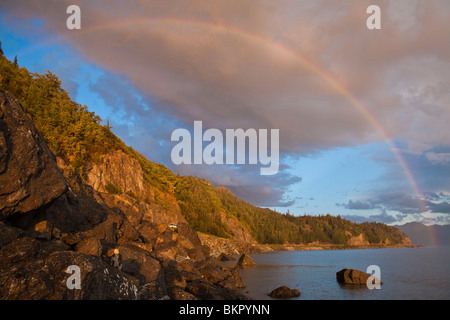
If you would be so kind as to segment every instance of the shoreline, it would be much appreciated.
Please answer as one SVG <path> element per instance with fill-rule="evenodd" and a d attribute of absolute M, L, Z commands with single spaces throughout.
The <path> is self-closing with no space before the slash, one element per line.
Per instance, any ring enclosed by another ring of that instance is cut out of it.
<path fill-rule="evenodd" d="M 285 244 L 281 245 L 267 245 L 275 251 L 305 251 L 328 250 L 341 250 L 364 249 L 378 249 L 401 248 L 409 248 L 424 247 L 421 245 L 407 245 L 403 244 L 389 245 L 381 244 L 375 245 L 361 245 L 351 246 L 347 245 L 327 244 L 313 244 L 315 245 L 307 244 Z"/>
<path fill-rule="evenodd" d="M 366 244 L 356 245 L 342 245 L 326 243 L 294 244 L 260 244 L 256 242 L 248 242 L 240 240 L 227 239 L 201 233 L 198 233 L 200 239 L 202 243 L 210 248 L 210 255 L 213 256 L 218 257 L 222 254 L 229 255 L 256 254 L 280 251 L 306 251 L 329 250 L 367 249 L 399 248 L 411 248 L 422 247 L 422 245 L 404 244 L 397 244 L 393 245 L 387 244 L 374 244 L 370 245 Z"/>

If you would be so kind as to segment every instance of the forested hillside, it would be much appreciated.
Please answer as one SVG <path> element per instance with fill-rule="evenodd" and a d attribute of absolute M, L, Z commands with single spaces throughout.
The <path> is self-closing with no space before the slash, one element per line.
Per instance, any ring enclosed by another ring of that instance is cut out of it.
<path fill-rule="evenodd" d="M 260 243 L 282 244 L 287 243 L 309 243 L 317 241 L 325 243 L 348 245 L 351 238 L 362 234 L 365 240 L 372 244 L 386 243 L 393 244 L 402 243 L 405 237 L 399 230 L 380 223 L 370 223 L 356 224 L 337 216 L 326 215 L 318 216 L 296 216 L 278 213 L 269 209 L 256 207 L 239 199 L 230 192 L 222 188 L 216 188 L 202 178 L 178 176 L 164 166 L 150 161 L 130 147 L 126 146 L 118 137 L 113 134 L 110 127 L 102 123 L 102 119 L 88 108 L 73 101 L 56 75 L 49 71 L 45 74 L 30 73 L 26 68 L 20 67 L 18 61 L 10 62 L 0 49 L 0 87 L 16 96 L 54 153 L 65 160 L 67 167 L 84 177 L 87 165 L 101 161 L 103 155 L 114 150 L 120 150 L 138 161 L 142 168 L 146 181 L 161 191 L 174 194 L 183 215 L 194 230 L 209 234 L 226 238 L 233 238 L 234 234 L 222 217 L 236 220 Z M 114 185 L 104 186 L 111 193 L 122 193 Z M 163 201 L 156 192 L 153 201 L 159 202 L 164 209 Z M 149 201 L 137 194 L 131 194 L 140 201 Z"/>

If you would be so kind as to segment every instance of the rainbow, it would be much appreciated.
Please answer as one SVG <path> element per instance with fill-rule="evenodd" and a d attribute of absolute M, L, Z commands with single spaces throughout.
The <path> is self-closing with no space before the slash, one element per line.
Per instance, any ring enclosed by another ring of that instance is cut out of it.
<path fill-rule="evenodd" d="M 296 52 L 276 42 L 231 26 L 207 22 L 188 20 L 177 18 L 135 18 L 131 19 L 125 19 L 118 21 L 112 21 L 108 23 L 86 27 L 82 25 L 82 29 L 65 32 L 62 36 L 56 36 L 46 42 L 46 44 L 59 40 L 63 38 L 78 37 L 83 35 L 87 32 L 92 32 L 141 25 L 148 27 L 161 26 L 173 26 L 184 27 L 189 26 L 212 30 L 218 32 L 228 34 L 249 41 L 263 45 L 275 50 L 292 58 L 301 65 L 322 78 L 327 83 L 344 97 L 360 112 L 363 117 L 367 119 L 380 135 L 384 142 L 388 144 L 396 160 L 399 164 L 415 195 L 417 197 L 419 206 L 424 213 L 428 211 L 426 203 L 417 183 L 408 165 L 399 150 L 395 146 L 388 134 L 381 124 L 365 105 L 361 102 L 343 85 L 321 68 Z"/>

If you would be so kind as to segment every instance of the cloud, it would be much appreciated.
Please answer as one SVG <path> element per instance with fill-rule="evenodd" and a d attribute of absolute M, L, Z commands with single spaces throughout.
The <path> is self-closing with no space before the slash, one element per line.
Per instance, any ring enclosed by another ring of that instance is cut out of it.
<path fill-rule="evenodd" d="M 437 203 L 430 202 L 428 203 L 428 207 L 432 213 L 441 213 L 450 214 L 450 202 L 441 202 Z"/>
<path fill-rule="evenodd" d="M 343 204 L 341 205 L 347 209 L 358 210 L 367 210 L 372 209 L 374 208 L 372 203 L 368 202 L 364 202 L 359 200 L 353 201 L 354 200 L 349 200 L 348 204 Z"/>
<path fill-rule="evenodd" d="M 349 99 L 304 60 L 311 61 L 354 93 L 386 128 L 399 135 L 399 122 L 390 123 L 393 112 L 405 117 L 399 93 L 406 92 L 402 99 L 417 99 L 417 109 L 426 100 L 424 96 L 425 85 L 436 91 L 431 103 L 441 112 L 449 113 L 440 105 L 448 100 L 438 88 L 444 88 L 449 75 L 449 43 L 433 31 L 442 29 L 450 23 L 444 14 L 449 8 L 440 1 L 400 5 L 386 2 L 384 6 L 388 12 L 382 34 L 368 33 L 365 25 L 367 1 L 360 1 L 337 5 L 324 1 L 310 5 L 288 1 L 277 7 L 266 0 L 255 4 L 239 1 L 191 1 L 188 5 L 172 1 L 130 1 L 126 10 L 119 2 L 101 1 L 82 3 L 82 29 L 75 34 L 65 28 L 65 10 L 70 1 L 51 1 L 45 6 L 36 1 L 5 1 L 6 6 L 19 15 L 41 15 L 49 29 L 60 34 L 89 60 L 118 74 L 122 74 L 143 91 L 172 106 L 171 113 L 182 121 L 204 120 L 212 127 L 221 129 L 233 127 L 283 128 L 281 149 L 300 153 L 321 148 L 353 144 L 382 138 Z M 442 117 L 428 115 L 422 119 L 417 119 L 414 128 L 436 119 L 443 128 Z M 429 69 L 436 70 L 436 66 L 440 66 L 431 83 L 422 77 Z M 395 80 L 395 92 L 389 92 L 386 85 Z M 411 9 L 408 15 L 398 13 L 403 6 Z M 296 15 L 286 15 L 291 7 Z M 417 31 L 415 36 L 410 34 L 411 27 Z"/>
<path fill-rule="evenodd" d="M 58 35 L 52 39 L 66 44 L 78 51 L 87 61 L 105 70 L 105 74 L 90 86 L 121 119 L 115 119 L 115 132 L 152 159 L 170 166 L 170 133 L 176 126 L 187 127 L 195 120 L 201 120 L 210 128 L 251 128 L 280 129 L 281 155 L 306 155 L 330 148 L 355 145 L 390 138 L 405 142 L 402 152 L 407 154 L 415 172 L 431 172 L 430 177 L 418 174 L 422 189 L 437 192 L 437 185 L 445 184 L 441 170 L 449 164 L 449 153 L 435 148 L 450 145 L 448 130 L 450 94 L 450 43 L 442 30 L 450 30 L 450 6 L 447 0 L 413 1 L 378 1 L 382 11 L 382 31 L 371 32 L 365 26 L 370 0 L 340 2 L 287 0 L 280 3 L 264 0 L 258 2 L 234 0 L 221 1 L 193 0 L 188 3 L 176 1 L 127 1 L 126 7 L 119 1 L 92 1 L 50 0 L 43 3 L 38 0 L 2 0 L 1 8 L 11 23 L 20 26 L 36 16 L 45 22 L 40 31 Z M 190 174 L 202 176 L 227 187 L 255 204 L 292 204 L 286 195 L 290 185 L 300 181 L 282 170 L 277 176 L 263 181 L 255 167 L 214 167 L 197 166 L 181 169 Z M 421 210 L 413 196 L 405 193 L 392 197 L 384 193 L 370 200 L 355 200 L 346 204 L 349 209 L 380 208 L 411 214 Z M 82 10 L 82 30 L 66 29 L 66 7 L 71 4 L 79 4 Z M 396 177 L 400 174 L 396 163 L 389 163 Z M 71 91 L 80 90 L 72 82 Z M 74 72 L 69 66 L 65 72 Z"/>
<path fill-rule="evenodd" d="M 440 153 L 430 152 L 426 152 L 425 155 L 426 157 L 431 163 L 436 164 L 450 164 L 450 153 Z"/>
<path fill-rule="evenodd" d="M 336 203 L 337 206 L 352 210 L 378 210 L 383 213 L 390 212 L 397 212 L 399 218 L 403 218 L 409 215 L 419 215 L 428 212 L 442 214 L 450 214 L 450 209 L 449 194 L 439 193 L 427 192 L 421 197 L 415 196 L 402 192 L 395 192 L 393 193 L 389 193 L 379 194 L 372 198 L 361 200 L 349 200 L 348 203 Z"/>
<path fill-rule="evenodd" d="M 397 223 L 402 220 L 405 216 L 399 215 L 394 216 L 383 211 L 379 214 L 366 216 L 360 215 L 342 215 L 342 218 L 344 218 L 353 222 L 359 223 L 368 222 L 378 222 L 388 224 L 392 224 Z"/>

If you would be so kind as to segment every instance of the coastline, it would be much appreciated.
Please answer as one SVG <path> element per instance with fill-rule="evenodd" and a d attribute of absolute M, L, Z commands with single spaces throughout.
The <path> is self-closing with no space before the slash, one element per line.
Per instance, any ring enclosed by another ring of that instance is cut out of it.
<path fill-rule="evenodd" d="M 373 249 L 396 248 L 409 248 L 422 247 L 421 245 L 397 244 L 393 245 L 385 244 L 359 245 L 352 246 L 348 245 L 326 244 L 284 244 L 282 245 L 268 245 L 275 251 L 299 251 L 322 250 L 340 250 L 363 249 Z"/>
<path fill-rule="evenodd" d="M 360 249 L 371 249 L 394 248 L 408 248 L 423 247 L 420 245 L 414 245 L 410 243 L 396 244 L 372 244 L 350 245 L 344 245 L 325 243 L 316 242 L 308 244 L 260 244 L 256 242 L 248 242 L 240 240 L 221 238 L 216 236 L 208 235 L 198 232 L 199 237 L 203 245 L 209 247 L 211 256 L 218 257 L 222 254 L 229 255 L 229 256 L 247 254 L 256 254 L 279 251 L 302 251 L 325 250 L 337 250 Z"/>

